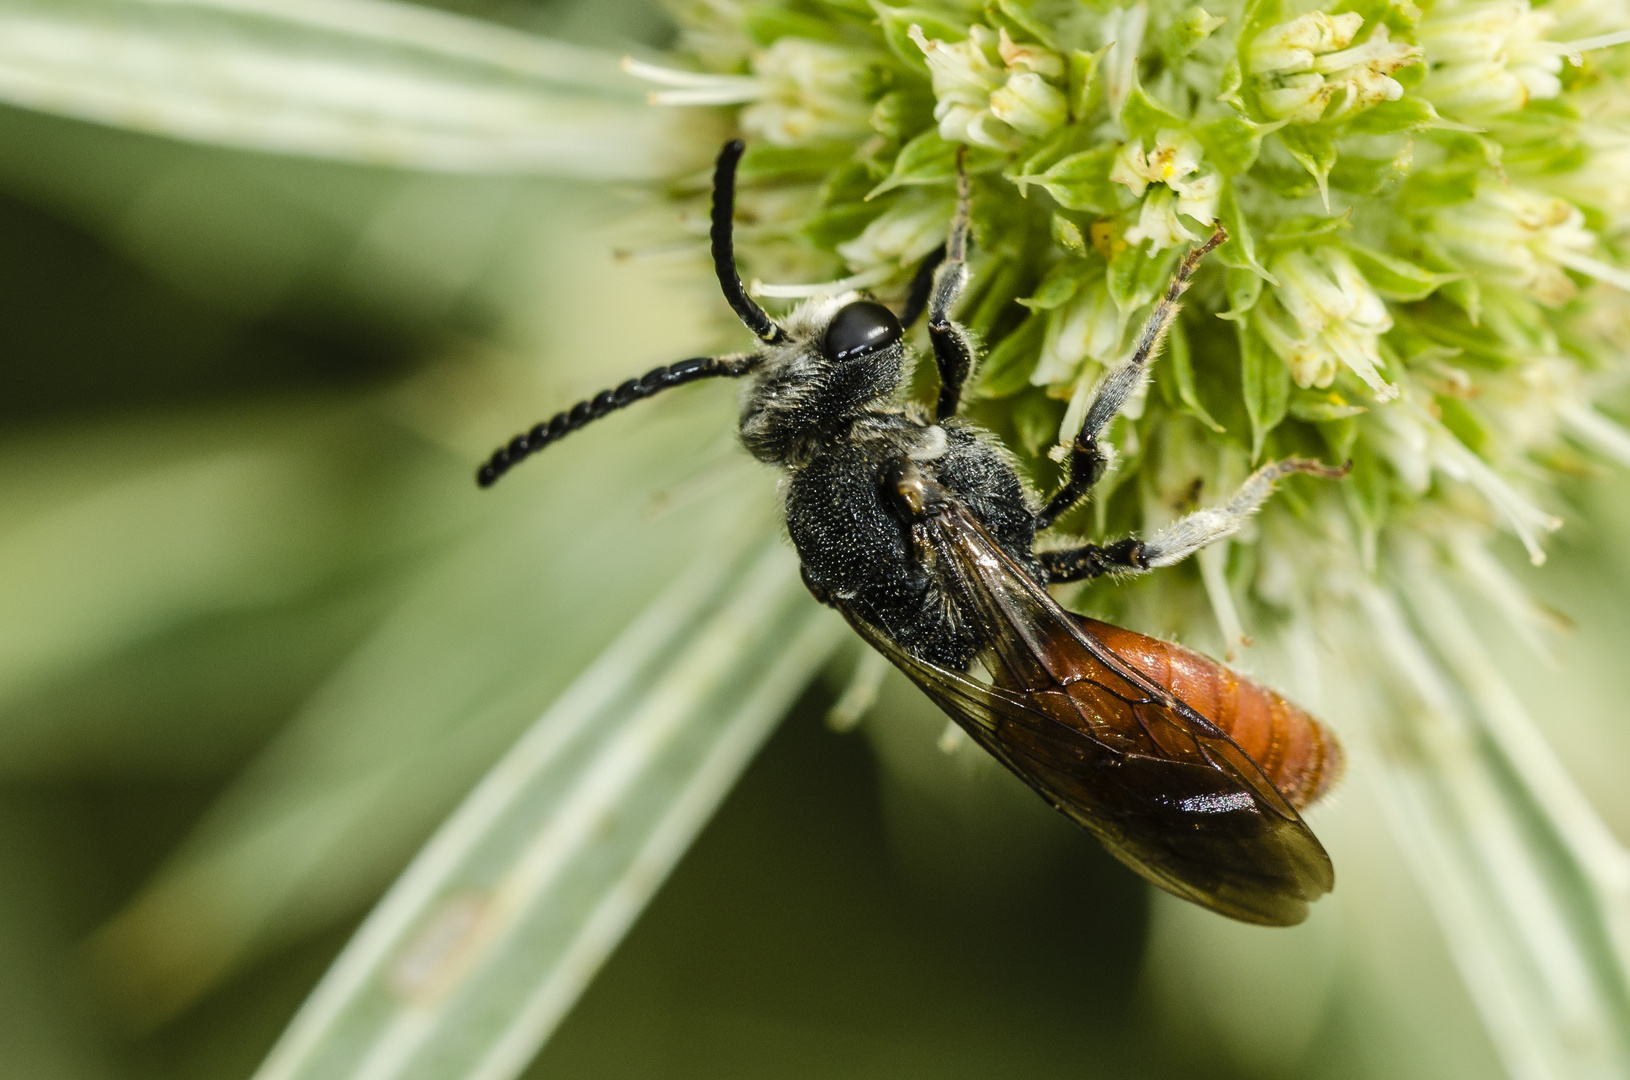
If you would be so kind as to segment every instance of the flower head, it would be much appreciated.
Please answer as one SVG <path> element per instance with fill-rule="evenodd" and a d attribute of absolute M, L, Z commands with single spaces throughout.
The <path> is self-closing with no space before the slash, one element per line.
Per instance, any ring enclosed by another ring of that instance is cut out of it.
<path fill-rule="evenodd" d="M 804 146 L 868 137 L 871 109 L 861 94 L 864 72 L 848 51 L 796 37 L 784 37 L 752 55 L 752 70 L 763 87 L 761 99 L 741 110 L 740 123 L 744 131 L 776 146 Z"/>
<path fill-rule="evenodd" d="M 1484 2 L 1452 2 L 1435 4 L 1417 30 L 1429 57 L 1429 73 L 1419 92 L 1449 115 L 1499 114 L 1520 109 L 1531 100 L 1556 98 L 1561 92 L 1562 55 L 1544 39 L 1558 21 L 1548 9 L 1533 10 L 1526 0 L 1488 0 Z"/>
<path fill-rule="evenodd" d="M 1298 387 L 1328 388 L 1342 366 L 1356 374 L 1380 401 L 1398 396 L 1397 387 L 1387 383 L 1378 370 L 1384 365 L 1379 352 L 1379 338 L 1394 326 L 1387 308 L 1345 251 L 1329 245 L 1311 250 L 1295 249 L 1274 260 L 1270 269 L 1279 282 L 1271 301 L 1257 305 L 1255 324 L 1276 354 L 1284 361 Z"/>
<path fill-rule="evenodd" d="M 996 31 L 977 23 L 969 27 L 969 35 L 964 41 L 951 43 L 928 39 L 920 26 L 913 24 L 907 32 L 926 58 L 931 73 L 938 130 L 946 140 L 1001 150 L 1016 148 L 1025 138 L 1045 135 L 1067 119 L 1066 99 L 1053 83 L 1064 73 L 1063 59 L 1056 53 L 1039 46 L 1015 44 L 1004 29 Z"/>
<path fill-rule="evenodd" d="M 1163 581 L 1074 596 L 1102 612 L 1236 648 L 1246 634 L 1310 645 L 1338 625 L 1363 674 L 1336 695 L 1373 697 L 1379 761 L 1402 745 L 1443 746 L 1410 726 L 1477 695 L 1407 638 L 1410 612 L 1435 575 L 1463 574 L 1481 592 L 1521 597 L 1487 547 L 1504 531 L 1541 559 L 1558 497 L 1551 484 L 1592 448 L 1630 460 L 1630 437 L 1592 409 L 1592 397 L 1620 378 L 1627 320 L 1585 303 L 1587 279 L 1623 308 L 1630 284 L 1617 244 L 1630 229 L 1630 185 L 1614 182 L 1630 152 L 1622 17 L 1595 0 L 1565 0 L 1533 9 L 1526 0 L 1396 0 L 1290 9 L 1271 2 L 1140 0 L 1112 8 L 1017 1 L 902 6 L 871 0 L 869 22 L 852 3 L 796 7 L 844 12 L 819 50 L 801 44 L 770 94 L 775 42 L 707 56 L 719 79 L 753 81 L 742 123 L 768 139 L 847 131 L 817 159 L 765 169 L 762 183 L 803 208 L 741 244 L 744 257 L 803 267 L 815 280 L 846 264 L 845 287 L 872 287 L 883 301 L 904 303 L 920 260 L 943 238 L 961 161 L 973 179 L 972 291 L 958 316 L 981 344 L 981 361 L 963 399 L 973 418 L 1000 433 L 1041 489 L 1059 481 L 1053 450 L 1074 437 L 1093 386 L 1128 354 L 1128 339 L 1168 282 L 1182 250 L 1222 226 L 1229 237 L 1200 270 L 1153 374 L 1107 431 L 1118 455 L 1088 509 L 1063 515 L 1055 528 L 1100 539 L 1156 533 L 1187 499 L 1217 500 L 1266 458 L 1320 454 L 1332 465 L 1352 459 L 1352 478 L 1266 505 L 1237 559 L 1222 547 Z M 1546 858 L 1525 855 L 1498 868 L 1460 867 L 1456 885 L 1492 927 L 1505 918 L 1501 890 L 1534 895 Z M 1514 962 L 1501 989 L 1544 1031 L 1523 1045 L 1564 1045 L 1567 1024 Z M 1470 821 L 1420 811 L 1410 827 L 1433 830 L 1442 851 L 1481 851 Z M 705 4 L 722 40 L 750 40 L 736 5 Z M 1525 955 L 1515 937 L 1497 946 L 1501 955 Z M 1504 604 L 1519 622 L 1534 605 Z M 809 295 L 801 283 L 767 295 Z M 746 91 L 731 81 L 713 99 Z"/>
<path fill-rule="evenodd" d="M 1446 207 L 1433 214 L 1434 232 L 1448 248 L 1482 273 L 1487 279 L 1523 291 L 1549 307 L 1561 306 L 1573 297 L 1578 289 L 1565 270 L 1588 258 L 1597 241 L 1580 210 L 1562 198 L 1522 188 L 1508 187 L 1493 180 L 1479 183 L 1474 199 Z"/>
<path fill-rule="evenodd" d="M 1331 16 L 1317 10 L 1273 27 L 1259 35 L 1249 48 L 1248 70 L 1264 82 L 1260 100 L 1269 117 L 1295 123 L 1313 123 L 1329 114 L 1337 120 L 1384 101 L 1397 101 L 1403 96 L 1404 88 L 1392 75 L 1399 69 L 1420 61 L 1421 47 L 1392 40 L 1386 23 L 1376 24 L 1362 45 L 1352 45 L 1365 20 L 1355 11 Z"/>
<path fill-rule="evenodd" d="M 1179 221 L 1180 214 L 1205 226 L 1214 224 L 1223 181 L 1215 170 L 1202 167 L 1203 150 L 1196 138 L 1179 131 L 1160 129 L 1155 133 L 1152 149 L 1145 155 L 1140 138 L 1125 143 L 1117 153 L 1108 179 L 1125 186 L 1142 200 L 1137 223 L 1125 232 L 1126 241 L 1133 244 L 1149 239 L 1152 251 L 1202 239 Z"/>

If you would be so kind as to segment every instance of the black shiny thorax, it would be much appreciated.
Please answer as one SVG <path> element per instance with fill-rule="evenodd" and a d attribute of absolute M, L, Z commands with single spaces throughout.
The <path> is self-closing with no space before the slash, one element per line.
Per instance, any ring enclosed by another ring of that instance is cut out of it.
<path fill-rule="evenodd" d="M 825 602 L 845 606 L 886 631 L 913 654 L 951 668 L 965 670 L 978 647 L 970 616 L 948 590 L 942 569 L 931 564 L 913 532 L 921 524 L 900 500 L 892 479 L 908 469 L 967 504 L 1011 555 L 1042 577 L 1031 551 L 1034 532 L 1027 495 L 1005 455 L 976 429 L 954 419 L 935 426 L 909 410 L 881 407 L 850 417 L 845 431 L 814 446 L 807 459 L 790 469 L 785 487 L 787 529 L 803 564 L 806 583 Z"/>

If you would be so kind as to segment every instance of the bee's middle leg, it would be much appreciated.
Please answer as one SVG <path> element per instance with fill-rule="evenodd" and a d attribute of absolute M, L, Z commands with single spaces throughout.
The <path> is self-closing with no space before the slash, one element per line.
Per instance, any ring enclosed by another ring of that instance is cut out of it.
<path fill-rule="evenodd" d="M 1070 549 L 1037 551 L 1036 557 L 1046 571 L 1048 582 L 1060 583 L 1089 580 L 1107 573 L 1140 573 L 1150 568 L 1144 556 L 1145 545 L 1134 537 L 1127 537 L 1105 545 L 1089 544 Z"/>
<path fill-rule="evenodd" d="M 1333 479 L 1345 478 L 1351 466 L 1332 467 L 1311 460 L 1291 458 L 1265 465 L 1252 474 L 1226 503 L 1192 512 L 1162 529 L 1146 541 L 1128 537 L 1103 546 L 1088 544 L 1079 548 L 1037 552 L 1037 558 L 1048 572 L 1050 581 L 1063 582 L 1089 579 L 1107 573 L 1137 573 L 1174 564 L 1212 543 L 1234 534 L 1265 502 L 1278 480 L 1297 472 Z"/>

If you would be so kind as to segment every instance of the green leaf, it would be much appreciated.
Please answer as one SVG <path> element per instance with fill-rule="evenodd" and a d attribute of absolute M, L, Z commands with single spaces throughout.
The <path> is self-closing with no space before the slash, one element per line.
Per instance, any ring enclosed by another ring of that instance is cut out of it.
<path fill-rule="evenodd" d="M 1167 338 L 1165 363 L 1169 366 L 1180 402 L 1189 413 L 1213 431 L 1220 434 L 1227 430 L 1213 418 L 1200 402 L 1196 391 L 1192 360 L 1186 329 L 1180 319 L 1173 323 Z"/>
<path fill-rule="evenodd" d="M 1446 284 L 1465 275 L 1433 272 L 1410 261 L 1349 242 L 1344 247 L 1372 287 L 1385 298 L 1399 301 L 1410 302 L 1421 300 Z"/>
<path fill-rule="evenodd" d="M 1231 176 L 1248 170 L 1258 157 L 1263 136 L 1277 130 L 1281 124 L 1257 124 L 1239 116 L 1229 115 L 1195 128 L 1194 135 L 1204 148 L 1205 160 L 1225 176 Z"/>
<path fill-rule="evenodd" d="M 1243 83 L 1243 78 L 1240 60 L 1236 57 L 1231 57 L 1225 65 L 1220 77 L 1219 88 L 1216 100 L 1243 111 L 1247 108 L 1239 93 Z"/>
<path fill-rule="evenodd" d="M 1072 49 L 1067 58 L 1067 97 L 1071 118 L 1079 122 L 1092 115 L 1102 97 L 1102 82 L 1099 77 L 1100 67 L 1103 59 L 1113 44 L 1109 44 L 1093 52 Z"/>
<path fill-rule="evenodd" d="M 1416 172 L 1407 179 L 1399 198 L 1399 202 L 1412 207 L 1427 208 L 1464 202 L 1474 197 L 1481 170 L 1473 168 L 1453 168 Z"/>
<path fill-rule="evenodd" d="M 982 398 L 1004 398 L 1030 387 L 1029 377 L 1039 358 L 1048 321 L 1046 312 L 1033 312 L 992 350 L 978 368 L 975 396 Z"/>
<path fill-rule="evenodd" d="M 1067 209 L 1103 214 L 1113 214 L 1120 208 L 1117 187 L 1108 179 L 1118 147 L 1111 144 L 1090 151 L 1069 155 L 1040 175 L 1015 178 L 1015 182 L 1033 182 L 1048 192 L 1059 204 Z"/>
<path fill-rule="evenodd" d="M 1323 217 L 1311 215 L 1298 215 L 1281 220 L 1264 239 L 1265 243 L 1274 248 L 1301 246 L 1310 241 L 1318 241 L 1352 228 L 1352 211 L 1350 209 L 1334 217 Z"/>
<path fill-rule="evenodd" d="M 1132 139 L 1152 139 L 1157 130 L 1164 128 L 1182 130 L 1187 126 L 1183 120 L 1147 94 L 1141 85 L 1134 84 L 1122 108 L 1120 117 L 1123 128 Z"/>
<path fill-rule="evenodd" d="M 695 110 L 649 108 L 644 99 L 650 86 L 619 71 L 618 56 L 410 3 L 247 4 L 221 0 L 150 4 L 103 2 L 9 5 L 0 11 L 0 102 L 173 138 L 267 152 L 448 172 L 554 175 L 604 179 L 660 180 L 698 166 L 715 140 L 705 115 Z"/>
<path fill-rule="evenodd" d="M 872 7 L 876 13 L 886 44 L 896 56 L 915 68 L 927 70 L 927 62 L 923 52 L 907 34 L 913 24 L 920 26 L 925 37 L 930 40 L 940 40 L 950 43 L 964 40 L 967 36 L 967 26 L 932 10 L 912 7 L 892 7 L 873 0 Z"/>
<path fill-rule="evenodd" d="M 1289 371 L 1258 332 L 1244 323 L 1237 324 L 1243 397 L 1252 432 L 1252 461 L 1260 459 L 1267 435 L 1286 417 L 1290 396 L 1291 380 Z"/>
<path fill-rule="evenodd" d="M 831 171 L 849 162 L 853 154 L 852 148 L 841 146 L 817 148 L 800 148 L 779 146 L 762 142 L 754 142 L 746 148 L 738 168 L 738 177 L 745 183 L 766 181 L 821 180 Z"/>
<path fill-rule="evenodd" d="M 1345 418 L 1316 422 L 1329 454 L 1328 460 L 1340 462 L 1350 461 L 1360 433 L 1358 421 L 1354 418 Z"/>
<path fill-rule="evenodd" d="M 1228 238 L 1216 251 L 1215 258 L 1225 266 L 1249 271 L 1265 281 L 1277 285 L 1277 281 L 1258 260 L 1254 232 L 1247 217 L 1241 209 L 1232 182 L 1225 182 L 1219 201 L 1218 222 L 1227 230 Z"/>
<path fill-rule="evenodd" d="M 1051 268 L 1031 297 L 1018 299 L 1018 303 L 1034 311 L 1044 311 L 1056 309 L 1066 303 L 1074 296 L 1082 282 L 1083 265 L 1072 261 L 1062 261 Z"/>
<path fill-rule="evenodd" d="M 1334 390 L 1295 389 L 1291 392 L 1288 409 L 1290 415 L 1303 421 L 1319 423 L 1343 420 L 1360 415 L 1369 410 L 1364 406 L 1352 404 Z"/>
<path fill-rule="evenodd" d="M 1246 269 L 1229 267 L 1225 273 L 1226 286 L 1231 308 L 1217 317 L 1231 322 L 1243 319 L 1255 306 L 1261 295 L 1264 279 L 1259 273 Z"/>
<path fill-rule="evenodd" d="M 1419 97 L 1407 95 L 1395 101 L 1382 102 L 1361 112 L 1344 124 L 1345 132 L 1356 135 L 1374 135 L 1441 128 L 1458 129 L 1461 125 L 1451 125 L 1440 116 L 1429 102 Z"/>
<path fill-rule="evenodd" d="M 1032 278 L 1026 260 L 1015 257 L 996 260 L 996 265 L 987 271 L 984 287 L 973 304 L 964 303 L 964 325 L 979 338 L 991 340 L 999 322 L 1012 311 L 1010 307 Z M 985 244 L 986 251 L 992 250 L 992 245 Z"/>
<path fill-rule="evenodd" d="M 1027 38 L 1057 52 L 1058 46 L 1051 30 L 1029 10 L 1030 5 L 1013 0 L 986 0 L 987 22 L 993 27 L 1005 24 L 1010 30 L 1010 35 L 1019 41 Z"/>
<path fill-rule="evenodd" d="M 1042 139 L 1038 146 L 1018 163 L 1016 173 L 1009 178 L 1020 184 L 1022 192 L 1029 177 L 1044 171 L 1071 154 L 1102 148 L 1103 140 L 1095 135 L 1091 129 L 1081 124 L 1066 124 Z"/>
<path fill-rule="evenodd" d="M 833 21 L 790 10 L 784 7 L 756 4 L 746 9 L 742 16 L 742 28 L 756 45 L 765 47 L 784 37 L 794 37 L 817 41 L 839 41 L 842 37 L 839 25 Z"/>
<path fill-rule="evenodd" d="M 931 126 L 933 119 L 933 96 L 924 88 L 890 90 L 882 95 L 874 105 L 870 119 L 870 127 L 888 139 L 897 139 Z"/>
<path fill-rule="evenodd" d="M 1142 245 L 1130 245 L 1117 252 L 1110 261 L 1107 278 L 1111 298 L 1122 312 L 1128 312 L 1149 303 L 1168 281 L 1170 276 L 1169 267 L 1175 263 L 1178 249 L 1170 249 L 1150 255 Z"/>
<path fill-rule="evenodd" d="M 1298 200 L 1316 191 L 1317 186 L 1312 177 L 1303 169 L 1295 167 L 1293 163 L 1283 165 L 1258 158 L 1248 175 L 1269 192 L 1286 200 Z"/>
<path fill-rule="evenodd" d="M 1474 415 L 1463 401 L 1453 396 L 1438 394 L 1434 398 L 1441 423 L 1467 448 L 1480 455 L 1484 455 L 1489 451 L 1490 441 L 1489 433 L 1483 423 Z"/>
<path fill-rule="evenodd" d="M 1086 240 L 1077 224 L 1056 211 L 1052 216 L 1050 224 L 1050 234 L 1055 244 L 1070 254 L 1080 258 L 1088 255 L 1089 249 Z"/>
<path fill-rule="evenodd" d="M 1281 21 L 1282 5 L 1280 0 L 1248 0 L 1241 24 L 1239 51 L 1242 58 L 1246 54 L 1249 44 L 1263 30 Z"/>
<path fill-rule="evenodd" d="M 875 183 L 875 177 L 869 162 L 851 161 L 827 173 L 820 186 L 820 203 L 824 207 L 863 201 Z"/>
<path fill-rule="evenodd" d="M 1377 197 L 1391 193 L 1409 176 L 1413 163 L 1413 143 L 1409 142 L 1392 158 L 1374 158 L 1343 154 L 1331 171 L 1329 181 L 1333 188 L 1371 197 Z"/>
<path fill-rule="evenodd" d="M 481 1063 L 489 1075 L 516 1076 L 534 1056 L 670 871 L 789 705 L 844 637 L 842 622 L 808 602 L 792 553 L 773 543 L 734 566 L 698 566 L 667 590 L 540 717 L 443 825 L 363 924 L 256 1074 L 263 1080 L 306 1080 L 355 1075 L 400 1049 L 404 1020 L 414 1026 L 412 1061 Z"/>
<path fill-rule="evenodd" d="M 1363 16 L 1365 28 L 1383 20 L 1388 10 L 1393 6 L 1391 0 L 1342 0 L 1329 9 L 1331 14 L 1350 12 L 1355 12 Z"/>
<path fill-rule="evenodd" d="M 1313 177 L 1325 206 L 1329 209 L 1328 182 L 1329 173 L 1337 161 L 1337 148 L 1331 135 L 1324 127 L 1316 125 L 1299 125 L 1280 129 L 1279 135 L 1288 152 Z"/>
<path fill-rule="evenodd" d="M 1345 488 L 1353 515 L 1369 538 L 1360 548 L 1373 551 L 1374 538 L 1387 519 L 1391 501 L 1392 475 L 1387 465 L 1374 451 L 1369 440 L 1359 439 L 1351 449 L 1352 467 Z"/>
<path fill-rule="evenodd" d="M 819 248 L 830 251 L 840 244 L 855 238 L 870 224 L 884 213 L 891 205 L 890 200 L 873 200 L 864 202 L 843 203 L 824 208 L 806 220 L 799 231 Z"/>
<path fill-rule="evenodd" d="M 1243 78 L 1243 70 L 1248 69 L 1251 44 L 1261 32 L 1280 21 L 1282 13 L 1281 0 L 1248 0 L 1242 19 L 1234 55 L 1223 72 L 1218 100 L 1227 102 L 1237 109 L 1256 115 L 1262 115 L 1258 93 L 1261 80 L 1254 78 L 1248 81 Z"/>
<path fill-rule="evenodd" d="M 1181 12 L 1168 26 L 1161 36 L 1161 49 L 1168 64 L 1174 64 L 1186 57 L 1227 20 L 1215 18 L 1198 5 L 1193 5 Z"/>
<path fill-rule="evenodd" d="M 1034 457 L 1039 457 L 1056 444 L 1066 405 L 1063 401 L 1050 397 L 1043 388 L 1034 387 L 1008 398 L 1006 402 L 1016 434 L 1024 451 Z"/>
<path fill-rule="evenodd" d="M 948 142 L 933 128 L 914 138 L 902 148 L 895 160 L 890 176 L 870 191 L 866 198 L 871 199 L 898 187 L 956 183 L 956 154 L 964 144 Z M 1002 159 L 991 150 L 969 146 L 965 165 L 971 174 L 999 167 Z M 789 148 L 793 153 L 808 154 L 803 148 Z"/>

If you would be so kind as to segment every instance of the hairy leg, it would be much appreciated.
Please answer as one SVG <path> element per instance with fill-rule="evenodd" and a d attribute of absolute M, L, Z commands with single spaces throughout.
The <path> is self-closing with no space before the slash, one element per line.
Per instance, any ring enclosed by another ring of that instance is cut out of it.
<path fill-rule="evenodd" d="M 973 355 L 972 346 L 963 328 L 952 320 L 950 312 L 967 284 L 966 250 L 970 221 L 971 187 L 965 167 L 965 146 L 958 151 L 958 201 L 945 248 L 944 258 L 935 271 L 929 297 L 928 329 L 941 380 L 941 386 L 935 419 L 943 420 L 957 413 L 963 385 L 971 370 Z"/>
<path fill-rule="evenodd" d="M 899 316 L 902 327 L 908 329 L 923 315 L 928 306 L 938 269 L 945 259 L 948 245 L 942 243 L 922 261 L 914 277 L 907 300 Z"/>
<path fill-rule="evenodd" d="M 1208 240 L 1188 252 L 1159 302 L 1155 306 L 1141 331 L 1132 358 L 1107 374 L 1099 385 L 1071 449 L 1067 480 L 1037 517 L 1037 530 L 1045 529 L 1086 494 L 1101 477 L 1109 458 L 1098 440 L 1101 434 L 1119 413 L 1132 393 L 1142 384 L 1167 330 L 1179 311 L 1179 300 L 1203 257 L 1227 238 L 1220 225 Z"/>
<path fill-rule="evenodd" d="M 1251 475 L 1225 505 L 1199 510 L 1175 521 L 1146 541 L 1128 537 L 1103 546 L 1089 544 L 1071 549 L 1037 552 L 1037 557 L 1053 582 L 1086 580 L 1108 573 L 1136 573 L 1174 564 L 1206 546 L 1235 533 L 1249 516 L 1257 511 L 1272 492 L 1276 481 L 1297 472 L 1333 479 L 1346 477 L 1351 464 L 1336 468 L 1309 460 L 1293 458 L 1267 464 Z"/>

